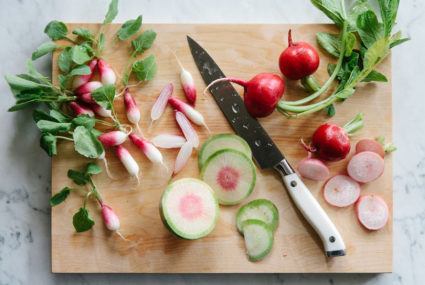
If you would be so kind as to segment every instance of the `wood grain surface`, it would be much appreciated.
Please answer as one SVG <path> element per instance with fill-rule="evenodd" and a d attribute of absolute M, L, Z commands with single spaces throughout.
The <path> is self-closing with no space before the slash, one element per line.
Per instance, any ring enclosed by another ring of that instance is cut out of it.
<path fill-rule="evenodd" d="M 130 241 L 124 241 L 104 228 L 98 207 L 94 202 L 88 205 L 96 223 L 92 230 L 84 233 L 76 233 L 72 225 L 72 217 L 81 205 L 82 198 L 72 194 L 65 203 L 52 209 L 52 272 L 147 272 L 151 273 L 208 272 L 388 272 L 392 270 L 392 166 L 391 155 L 386 157 L 385 174 L 376 181 L 362 186 L 362 194 L 377 193 L 388 202 L 391 214 L 388 225 L 380 231 L 370 232 L 361 227 L 357 221 L 353 207 L 337 208 L 327 205 L 321 193 L 323 184 L 306 180 L 306 184 L 341 232 L 347 246 L 346 257 L 326 258 L 319 238 L 294 206 L 282 184 L 280 178 L 272 171 L 258 169 L 258 178 L 254 192 L 245 202 L 258 198 L 268 198 L 276 204 L 279 210 L 280 222 L 271 254 L 262 261 L 255 263 L 249 262 L 246 257 L 243 239 L 237 232 L 235 225 L 235 213 L 241 205 L 222 207 L 216 229 L 207 237 L 194 241 L 181 240 L 170 234 L 161 223 L 158 207 L 161 195 L 171 177 L 160 167 L 154 167 L 129 141 L 124 144 L 130 150 L 141 167 L 142 177 L 141 184 L 137 186 L 136 181 L 128 177 L 122 166 L 110 150 L 106 154 L 112 171 L 120 179 L 111 180 L 103 173 L 95 177 L 95 181 L 108 204 L 114 208 L 121 220 L 121 233 Z M 175 85 L 175 96 L 184 98 L 179 81 L 179 69 L 171 52 L 172 49 L 194 77 L 198 92 L 197 109 L 203 113 L 209 126 L 213 133 L 232 132 L 228 124 L 211 97 L 201 95 L 205 86 L 191 56 L 186 40 L 186 35 L 190 35 L 206 49 L 227 75 L 248 79 L 260 72 L 280 73 L 277 65 L 279 54 L 286 46 L 286 34 L 289 28 L 293 29 L 293 39 L 315 44 L 315 33 L 319 31 L 336 31 L 332 25 L 261 25 L 154 24 L 144 25 L 144 29 L 153 28 L 159 34 L 154 46 L 141 57 L 153 54 L 157 57 L 158 71 L 154 80 L 131 90 L 140 107 L 142 115 L 141 127 L 148 138 L 163 133 L 179 134 L 179 131 L 170 108 L 149 131 L 150 109 L 163 86 L 170 81 Z M 392 129 L 391 79 L 388 83 L 372 84 L 361 84 L 352 98 L 336 106 L 337 114 L 330 120 L 342 125 L 360 111 L 365 114 L 365 127 L 352 138 L 353 144 L 362 137 L 373 138 L 381 134 L 391 141 Z M 308 139 L 318 125 L 328 119 L 321 113 L 294 120 L 289 120 L 275 111 L 271 116 L 259 120 L 293 165 L 307 155 L 298 142 L 301 137 Z M 76 154 L 71 143 L 62 141 L 52 165 L 52 193 L 67 185 L 73 186 L 66 175 L 68 168 L 82 168 L 88 161 Z M 107 29 L 108 43 L 103 56 L 120 75 L 127 63 L 130 45 L 111 40 L 119 26 L 113 25 Z M 174 179 L 185 177 L 198 177 L 197 154 L 193 153 L 190 163 Z M 286 99 L 300 98 L 306 95 L 296 82 L 287 82 Z M 327 78 L 326 65 L 332 59 L 320 51 L 321 61 L 317 76 L 322 83 Z M 345 173 L 347 160 L 329 164 L 332 174 Z M 178 150 L 162 150 L 167 164 L 172 168 Z M 391 66 L 389 58 L 378 69 L 391 78 Z M 116 100 L 116 107 L 124 122 L 122 97 Z M 204 129 L 197 128 L 202 142 L 209 136 Z M 53 63 L 53 77 L 58 75 L 55 53 Z M 94 32 L 99 26 L 92 24 L 83 24 Z M 69 29 L 82 25 L 70 24 Z"/>

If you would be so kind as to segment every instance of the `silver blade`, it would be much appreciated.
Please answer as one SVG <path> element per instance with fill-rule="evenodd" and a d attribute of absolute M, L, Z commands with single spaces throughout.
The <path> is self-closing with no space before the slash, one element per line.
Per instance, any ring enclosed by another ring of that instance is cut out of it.
<path fill-rule="evenodd" d="M 250 116 L 245 107 L 243 100 L 230 83 L 226 82 L 219 82 L 209 89 L 219 107 L 236 134 L 245 139 L 250 146 L 254 157 L 256 161 L 261 168 L 272 168 L 284 159 L 283 155 L 256 119 Z M 202 47 L 191 38 L 187 36 L 188 41 L 192 55 L 206 85 L 217 79 L 225 77 L 224 74 L 215 62 Z"/>

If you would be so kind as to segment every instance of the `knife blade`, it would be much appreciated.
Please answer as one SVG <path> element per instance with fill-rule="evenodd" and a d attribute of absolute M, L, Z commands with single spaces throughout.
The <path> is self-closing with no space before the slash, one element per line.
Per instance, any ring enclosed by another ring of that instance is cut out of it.
<path fill-rule="evenodd" d="M 258 121 L 249 114 L 246 109 L 243 101 L 237 91 L 229 82 L 221 81 L 210 87 L 209 90 L 217 104 L 235 132 L 237 134 L 247 141 L 252 151 L 254 157 L 258 165 L 264 169 L 270 168 L 275 170 L 281 175 L 283 182 L 295 204 L 306 219 L 316 231 L 321 239 L 327 256 L 341 256 L 345 255 L 345 245 L 341 236 L 336 228 L 323 209 L 298 176 L 270 137 Z M 194 40 L 191 37 L 187 36 L 189 46 L 196 65 L 206 86 L 217 79 L 226 77 L 225 75 L 209 54 Z"/>

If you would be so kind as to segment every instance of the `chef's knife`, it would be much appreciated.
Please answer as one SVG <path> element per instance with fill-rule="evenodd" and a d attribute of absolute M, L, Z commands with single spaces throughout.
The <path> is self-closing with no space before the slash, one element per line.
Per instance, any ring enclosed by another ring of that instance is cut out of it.
<path fill-rule="evenodd" d="M 341 256 L 345 255 L 345 245 L 341 236 L 336 228 L 326 213 L 304 184 L 258 121 L 249 115 L 240 96 L 230 83 L 226 82 L 219 82 L 209 89 L 219 107 L 236 133 L 247 141 L 251 148 L 254 157 L 258 165 L 263 169 L 273 169 L 281 175 L 283 182 L 294 202 L 305 218 L 311 225 L 319 235 L 324 245 L 325 252 L 327 256 Z M 215 62 L 200 45 L 188 36 L 187 38 L 192 55 L 206 85 L 217 79 L 225 77 L 224 74 Z"/>

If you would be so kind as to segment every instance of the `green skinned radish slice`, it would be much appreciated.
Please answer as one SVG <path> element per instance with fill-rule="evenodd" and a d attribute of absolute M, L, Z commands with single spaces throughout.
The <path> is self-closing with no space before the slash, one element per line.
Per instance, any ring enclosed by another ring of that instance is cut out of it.
<path fill-rule="evenodd" d="M 167 187 L 162 196 L 160 206 L 160 212 L 163 223 L 170 231 L 179 237 L 186 239 L 199 239 L 209 234 L 215 227 L 219 213 L 218 203 L 213 190 L 204 182 L 197 179 L 187 178 L 183 178 L 172 183 Z"/>
<path fill-rule="evenodd" d="M 277 207 L 269 200 L 265 199 L 258 199 L 249 202 L 240 208 L 236 216 L 236 225 L 239 232 L 242 233 L 242 225 L 245 220 L 252 219 L 259 220 L 264 222 L 271 228 L 273 232 L 277 229 L 279 221 L 279 216 Z"/>
<path fill-rule="evenodd" d="M 250 158 L 252 157 L 252 153 L 250 148 L 246 141 L 240 137 L 234 134 L 218 134 L 211 137 L 206 141 L 203 144 L 198 156 L 198 163 L 199 169 L 203 169 L 201 168 L 211 155 L 220 150 L 225 149 L 232 149 L 240 151 L 246 155 Z"/>
<path fill-rule="evenodd" d="M 250 195 L 254 188 L 256 180 L 256 169 L 251 159 L 241 152 L 231 149 L 224 149 L 213 154 L 205 163 L 201 171 L 201 179 L 207 183 L 215 192 L 220 204 L 225 205 L 233 205 L 237 204 Z"/>
<path fill-rule="evenodd" d="M 243 232 L 247 254 L 250 261 L 257 261 L 261 260 L 269 254 L 272 248 L 274 239 L 272 229 L 265 223 L 259 220 L 254 220 L 250 219 L 243 222 L 242 225 Z"/>

